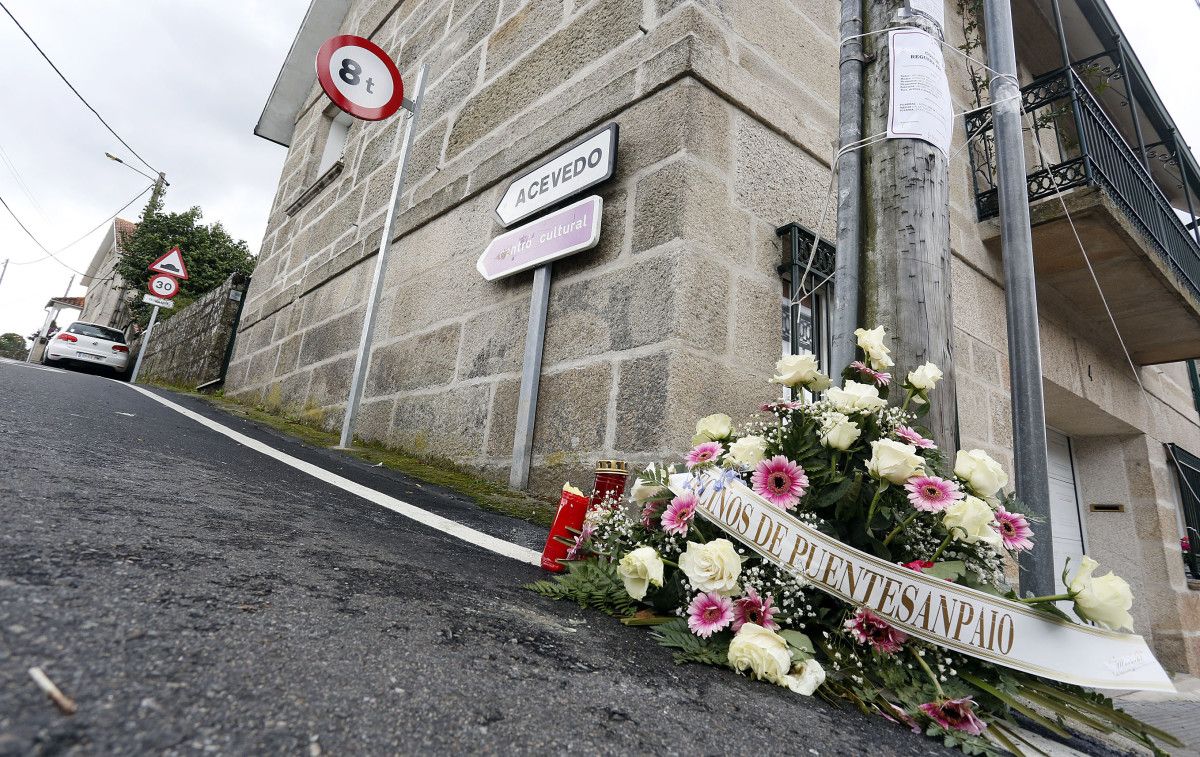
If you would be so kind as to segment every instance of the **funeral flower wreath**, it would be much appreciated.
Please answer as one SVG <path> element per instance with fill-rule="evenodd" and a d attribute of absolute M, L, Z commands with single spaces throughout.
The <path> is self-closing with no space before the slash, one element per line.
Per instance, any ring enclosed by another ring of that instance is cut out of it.
<path fill-rule="evenodd" d="M 811 586 L 801 573 L 784 570 L 727 538 L 721 529 L 697 516 L 698 496 L 736 481 L 807 525 L 850 546 L 908 569 L 1025 604 L 1043 613 L 1076 623 L 1054 603 L 1069 600 L 1079 621 L 1114 630 L 1132 628 L 1132 593 L 1127 583 L 1115 575 L 1094 576 L 1098 564 L 1086 556 L 1076 570 L 1064 569 L 1065 594 L 1022 598 L 1005 581 L 1005 561 L 1033 545 L 1034 531 L 1017 498 L 1003 490 L 1008 482 L 1002 466 L 980 449 L 945 454 L 918 424 L 943 373 L 930 362 L 906 374 L 898 406 L 888 402 L 896 384 L 883 327 L 856 331 L 862 358 L 844 369 L 842 386 L 835 387 L 810 353 L 780 359 L 772 382 L 787 388 L 792 397 L 762 406 L 763 418 L 738 427 L 723 413 L 701 419 L 682 465 L 651 464 L 636 480 L 627 499 L 604 502 L 590 510 L 568 553 L 568 572 L 529 587 L 548 597 L 573 600 L 619 617 L 628 625 L 649 626 L 658 643 L 673 650 L 676 661 L 719 665 L 801 695 L 819 695 L 939 739 L 970 754 L 1038 753 L 1019 726 L 1032 723 L 1066 738 L 1068 724 L 1122 735 L 1162 755 L 1160 744 L 1182 746 L 1177 739 L 1117 709 L 1108 697 L 1079 687 L 995 665 L 909 635 L 868 608 L 853 606 Z M 670 475 L 691 473 L 687 489 L 671 491 Z"/>

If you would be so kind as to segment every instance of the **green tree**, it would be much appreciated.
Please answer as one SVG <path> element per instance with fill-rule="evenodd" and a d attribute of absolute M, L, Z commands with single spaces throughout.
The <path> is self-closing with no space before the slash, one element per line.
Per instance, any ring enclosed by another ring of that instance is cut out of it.
<path fill-rule="evenodd" d="M 0 357 L 8 358 L 18 360 L 25 360 L 28 354 L 28 351 L 25 346 L 25 339 L 18 334 L 10 332 L 0 335 Z"/>
<path fill-rule="evenodd" d="M 163 213 L 161 195 L 154 204 L 147 206 L 135 231 L 122 237 L 120 255 L 116 271 L 131 288 L 130 309 L 135 319 L 144 326 L 148 321 L 151 307 L 141 301 L 151 274 L 147 267 L 175 245 L 181 247 L 190 279 L 180 281 L 180 293 L 174 298 L 176 309 L 160 312 L 160 318 L 168 317 L 195 299 L 218 286 L 234 273 L 249 275 L 256 264 L 244 240 L 233 239 L 219 222 L 204 226 L 200 221 L 203 215 L 200 208 L 195 206 L 181 213 Z"/>

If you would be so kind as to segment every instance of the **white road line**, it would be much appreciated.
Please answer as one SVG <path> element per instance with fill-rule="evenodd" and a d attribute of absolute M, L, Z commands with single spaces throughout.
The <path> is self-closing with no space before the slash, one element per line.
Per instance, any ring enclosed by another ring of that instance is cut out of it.
<path fill-rule="evenodd" d="M 285 453 L 159 396 L 141 387 L 123 382 L 118 382 L 191 419 L 243 445 L 322 481 L 430 527 L 469 543 L 503 556 L 528 564 L 540 566 L 540 553 L 492 536 L 392 497 Z"/>

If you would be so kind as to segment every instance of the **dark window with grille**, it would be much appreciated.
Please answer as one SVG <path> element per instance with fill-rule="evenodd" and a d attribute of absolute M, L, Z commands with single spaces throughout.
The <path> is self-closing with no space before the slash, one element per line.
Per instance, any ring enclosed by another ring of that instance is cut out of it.
<path fill-rule="evenodd" d="M 800 224 L 792 223 L 777 229 L 782 242 L 783 259 L 778 268 L 782 281 L 782 291 L 780 309 L 782 321 L 782 356 L 810 352 L 817 356 L 823 370 L 829 371 L 829 302 L 831 293 L 835 251 L 833 245 L 824 240 L 817 240 L 813 232 Z M 793 288 L 793 282 L 799 281 L 801 286 Z"/>
<path fill-rule="evenodd" d="M 1188 576 L 1193 579 L 1200 579 L 1200 458 L 1172 443 L 1167 445 L 1170 461 L 1175 465 L 1179 480 L 1179 486 L 1185 530 L 1185 535 L 1181 542 L 1181 549 Z"/>

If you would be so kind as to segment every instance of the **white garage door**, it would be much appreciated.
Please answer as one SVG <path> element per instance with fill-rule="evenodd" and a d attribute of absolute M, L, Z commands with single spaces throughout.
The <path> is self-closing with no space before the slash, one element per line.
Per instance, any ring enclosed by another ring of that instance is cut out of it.
<path fill-rule="evenodd" d="M 1066 559 L 1070 557 L 1071 573 L 1077 568 L 1084 553 L 1082 526 L 1071 454 L 1070 438 L 1054 429 L 1047 429 L 1049 482 L 1054 563 L 1057 585 L 1062 589 L 1060 576 Z"/>

